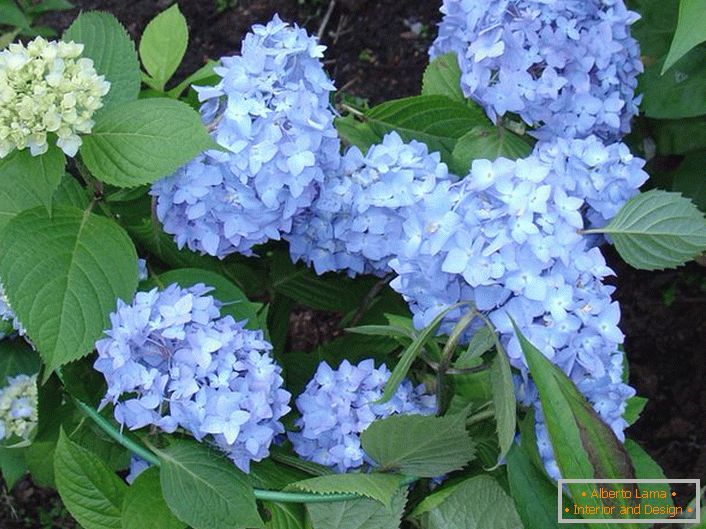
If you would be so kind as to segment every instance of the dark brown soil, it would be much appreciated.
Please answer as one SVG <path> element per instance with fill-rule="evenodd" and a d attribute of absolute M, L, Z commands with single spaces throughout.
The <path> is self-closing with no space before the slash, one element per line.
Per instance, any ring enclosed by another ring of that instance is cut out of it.
<path fill-rule="evenodd" d="M 706 346 L 706 268 L 693 264 L 679 271 L 649 273 L 632 270 L 611 252 L 610 261 L 618 274 L 616 295 L 622 306 L 626 347 L 631 366 L 631 383 L 650 401 L 639 422 L 629 432 L 664 468 L 667 475 L 676 478 L 706 478 L 706 371 L 703 364 Z M 427 62 L 426 51 L 436 31 L 439 0 L 338 0 L 323 30 L 323 41 L 327 46 L 326 65 L 338 88 L 374 103 L 418 93 L 423 70 Z M 191 40 L 185 61 L 177 75 L 177 81 L 202 65 L 208 59 L 237 52 L 241 38 L 253 23 L 265 23 L 277 12 L 286 20 L 296 21 L 315 34 L 319 31 L 330 5 L 327 0 L 182 0 L 178 2 L 190 25 Z M 9 529 L 22 528 L 71 527 L 54 496 L 24 480 L 0 501 L 0 527 Z M 100 9 L 112 12 L 134 37 L 138 36 L 148 21 L 173 2 L 166 0 L 73 0 L 82 10 Z M 326 339 L 335 324 L 329 317 L 305 311 L 297 311 L 292 319 L 291 342 L 301 350 L 309 349 Z M 64 13 L 47 15 L 42 22 L 63 31 L 78 13 L 78 9 Z M 217 10 L 218 3 L 226 6 L 225 10 Z"/>

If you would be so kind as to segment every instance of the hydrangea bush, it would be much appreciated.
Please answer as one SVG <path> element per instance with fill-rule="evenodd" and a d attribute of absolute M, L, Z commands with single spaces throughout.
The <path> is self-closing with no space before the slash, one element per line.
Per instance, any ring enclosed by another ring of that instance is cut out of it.
<path fill-rule="evenodd" d="M 443 0 L 441 21 L 420 95 L 359 108 L 337 93 L 324 65 L 325 47 L 304 28 L 277 17 L 251 28 L 237 53 L 209 63 L 180 83 L 171 82 L 188 46 L 188 25 L 175 5 L 147 25 L 137 51 L 121 24 L 108 13 L 83 12 L 58 42 L 38 38 L 0 51 L 0 176 L 7 182 L 0 199 L 0 371 L 0 469 L 8 486 L 28 471 L 35 483 L 56 488 L 69 512 L 84 529 L 163 527 L 299 529 L 468 529 L 492 518 L 495 529 L 545 529 L 557 514 L 557 480 L 661 478 L 657 464 L 625 436 L 645 402 L 630 385 L 612 270 L 604 256 L 608 244 L 631 266 L 648 270 L 680 266 L 706 250 L 706 220 L 690 199 L 647 182 L 656 140 L 640 131 L 625 139 L 642 100 L 636 83 L 643 66 L 638 38 L 654 54 L 650 33 L 621 0 Z M 293 350 L 302 314 L 334 323 L 335 329 L 312 350 Z M 665 111 L 645 84 L 645 119 L 692 117 L 694 108 Z M 683 63 L 666 48 L 661 64 Z M 577 485 L 563 489 L 568 499 L 581 495 Z M 640 3 L 653 17 L 657 0 Z"/>

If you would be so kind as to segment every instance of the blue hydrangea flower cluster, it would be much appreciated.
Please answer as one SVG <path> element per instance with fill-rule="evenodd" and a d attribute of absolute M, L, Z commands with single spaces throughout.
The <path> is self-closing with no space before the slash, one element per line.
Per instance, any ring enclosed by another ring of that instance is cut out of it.
<path fill-rule="evenodd" d="M 105 376 L 108 386 L 102 405 L 115 404 L 114 416 L 119 423 L 133 430 L 152 425 L 170 433 L 181 427 L 199 440 L 209 440 L 227 454 L 239 468 L 248 473 L 250 461 L 258 461 L 269 455 L 269 447 L 275 437 L 285 431 L 280 420 L 289 410 L 290 394 L 282 388 L 281 369 L 268 354 L 272 347 L 264 338 L 262 332 L 244 329 L 246 322 L 237 322 L 230 316 L 221 317 L 218 301 L 208 294 L 210 288 L 200 284 L 184 289 L 173 283 L 162 291 L 138 292 L 130 305 L 119 300 L 117 310 L 111 316 L 111 327 L 95 345 L 99 355 L 93 367 Z"/>
<path fill-rule="evenodd" d="M 374 360 L 364 360 L 356 366 L 344 360 L 338 369 L 332 369 L 326 362 L 322 362 L 303 393 L 295 401 L 301 416 L 295 423 L 301 432 L 292 432 L 288 434 L 296 452 L 303 459 L 331 467 L 340 472 L 361 467 L 365 463 L 372 463 L 366 456 L 361 446 L 360 435 L 373 421 L 396 414 L 433 414 L 436 409 L 436 398 L 425 393 L 424 385 L 414 387 L 410 381 L 403 381 L 391 400 L 383 404 L 374 404 L 382 397 L 384 386 L 391 374 L 385 365 L 375 369 Z"/>
<path fill-rule="evenodd" d="M 36 426 L 38 418 L 37 413 L 37 375 L 20 374 L 14 377 L 8 377 L 5 386 L 0 389 L 0 440 L 17 438 L 25 440 L 29 440 Z"/>
<path fill-rule="evenodd" d="M 626 425 L 622 417 L 626 399 L 635 393 L 621 381 L 623 362 L 618 347 L 624 338 L 618 327 L 621 309 L 610 299 L 614 289 L 602 282 L 611 273 L 599 249 L 579 233 L 586 225 L 585 218 L 593 219 L 593 224 L 604 225 L 647 178 L 643 161 L 632 157 L 622 143 L 605 147 L 596 137 L 583 140 L 559 140 L 549 143 L 539 142 L 530 158 L 513 161 L 501 158 L 495 161 L 476 160 L 467 178 L 458 183 L 443 182 L 414 209 L 405 223 L 405 248 L 390 264 L 398 275 L 390 285 L 408 300 L 417 327 L 427 326 L 442 310 L 461 301 L 472 301 L 478 309 L 487 313 L 501 335 L 512 364 L 528 379 L 526 363 L 510 320 L 511 316 L 525 336 L 550 359 L 569 375 L 603 418 L 620 437 Z M 449 333 L 464 311 L 459 307 L 445 318 L 441 329 Z M 529 405 L 537 399 L 531 387 L 519 387 L 518 392 Z"/>
<path fill-rule="evenodd" d="M 169 177 L 154 184 L 151 192 L 157 199 L 157 215 L 167 233 L 174 235 L 178 246 L 220 257 L 236 252 L 251 256 L 253 246 L 289 233 L 294 217 L 312 204 L 326 173 L 336 170 L 340 162 L 340 142 L 333 124 L 334 115 L 330 108 L 329 95 L 335 89 L 320 63 L 325 48 L 298 26 L 290 26 L 276 17 L 265 26 L 258 25 L 244 38 L 240 56 L 222 58 L 220 66 L 214 70 L 222 78 L 216 86 L 198 88 L 203 120 L 213 132 L 213 138 L 224 150 L 207 151 Z"/>
<path fill-rule="evenodd" d="M 492 120 L 509 113 L 519 114 L 526 123 L 537 128 L 537 136 L 545 140 L 554 137 L 585 137 L 593 133 L 611 141 L 630 131 L 630 121 L 638 112 L 639 97 L 635 97 L 638 74 L 643 71 L 638 43 L 630 34 L 630 27 L 640 16 L 629 11 L 622 0 L 444 0 L 442 10 L 444 16 L 439 28 L 439 35 L 430 51 L 431 58 L 455 51 L 462 73 L 461 84 L 465 95 L 482 105 Z"/>
<path fill-rule="evenodd" d="M 426 145 L 415 140 L 405 144 L 396 132 L 391 132 L 384 137 L 381 143 L 372 146 L 365 156 L 357 147 L 350 148 L 343 157 L 340 170 L 337 175 L 328 177 L 322 186 L 319 196 L 310 208 L 296 219 L 292 232 L 286 237 L 290 243 L 290 253 L 294 261 L 301 260 L 313 265 L 317 273 L 345 270 L 350 276 L 366 273 L 381 276 L 390 273 L 389 260 L 396 254 L 403 234 L 403 224 L 407 213 L 433 189 L 437 182 L 452 178 L 438 153 L 429 153 Z"/>

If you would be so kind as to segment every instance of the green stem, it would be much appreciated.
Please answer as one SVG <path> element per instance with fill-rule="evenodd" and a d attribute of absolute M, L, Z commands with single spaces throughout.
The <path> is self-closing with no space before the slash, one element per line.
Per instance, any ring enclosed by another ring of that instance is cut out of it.
<path fill-rule="evenodd" d="M 72 396 L 73 401 L 78 409 L 94 421 L 107 435 L 139 457 L 158 468 L 161 464 L 160 459 L 152 452 L 131 439 L 125 436 L 107 419 L 101 415 L 92 407 Z M 284 503 L 329 503 L 361 499 L 362 495 L 354 494 L 317 494 L 254 489 L 254 494 L 257 500 Z M 400 486 L 407 486 L 415 482 L 417 478 L 405 478 Z"/>
<path fill-rule="evenodd" d="M 75 398 L 71 397 L 75 405 L 86 415 L 90 418 L 110 437 L 136 455 L 153 465 L 159 467 L 161 463 L 159 458 L 153 453 L 142 446 L 135 441 L 125 436 L 109 422 L 110 421 L 98 413 L 94 408 Z"/>

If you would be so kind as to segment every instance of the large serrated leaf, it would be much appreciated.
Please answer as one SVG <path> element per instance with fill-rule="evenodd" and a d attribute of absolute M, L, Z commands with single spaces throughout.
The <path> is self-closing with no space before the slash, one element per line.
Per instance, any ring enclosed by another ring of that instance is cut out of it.
<path fill-rule="evenodd" d="M 305 521 L 306 514 L 304 505 L 298 504 L 292 504 L 264 502 L 263 506 L 269 513 L 270 517 L 265 525 L 266 529 L 305 529 Z"/>
<path fill-rule="evenodd" d="M 693 49 L 684 56 L 665 73 L 661 73 L 663 61 L 646 68 L 645 73 L 640 77 L 639 90 L 644 96 L 641 107 L 647 117 L 662 119 L 673 119 L 694 117 L 706 114 L 706 97 L 699 97 L 694 94 L 706 94 L 706 54 L 700 49 Z"/>
<path fill-rule="evenodd" d="M 20 28 L 28 28 L 30 25 L 30 21 L 27 17 L 17 5 L 14 0 L 0 0 L 0 25 L 5 25 Z"/>
<path fill-rule="evenodd" d="M 449 495 L 442 491 L 436 494 L 443 494 L 443 500 L 427 512 L 421 513 L 420 518 L 423 522 L 423 526 L 428 529 L 516 529 L 522 526 L 518 515 L 510 498 L 494 478 L 488 475 L 479 475 L 462 482 L 454 487 Z"/>
<path fill-rule="evenodd" d="M 176 3 L 161 13 L 149 22 L 144 31 L 139 46 L 139 54 L 145 68 L 156 83 L 156 88 L 161 91 L 178 67 L 186 51 L 188 43 L 188 29 L 186 20 L 180 11 L 178 5 Z"/>
<path fill-rule="evenodd" d="M 62 430 L 56 450 L 54 461 L 56 484 L 62 500 L 68 510 L 85 529 L 122 529 L 121 518 L 122 501 L 127 487 L 113 472 L 91 453 L 71 441 Z"/>
<path fill-rule="evenodd" d="M 308 504 L 307 508 L 313 529 L 399 529 L 407 498 L 407 490 L 400 490 L 393 500 L 391 507 L 387 507 L 380 503 L 373 500 L 363 499 L 331 503 Z"/>
<path fill-rule="evenodd" d="M 307 479 L 292 484 L 289 488 L 320 494 L 345 493 L 354 493 L 377 501 L 389 507 L 393 499 L 399 490 L 403 479 L 400 475 L 373 473 L 369 474 L 357 473 L 349 473 L 347 474 L 338 474 Z"/>
<path fill-rule="evenodd" d="M 382 136 L 394 130 L 406 141 L 415 139 L 426 144 L 430 151 L 438 151 L 446 162 L 450 161 L 457 141 L 470 130 L 479 125 L 487 125 L 487 118 L 481 109 L 443 96 L 416 96 L 408 98 L 390 101 L 375 107 L 367 112 L 364 120 L 377 135 Z"/>
<path fill-rule="evenodd" d="M 162 495 L 159 472 L 157 468 L 151 467 L 141 473 L 127 490 L 122 506 L 122 529 L 181 529 L 187 526 L 171 513 Z"/>
<path fill-rule="evenodd" d="M 611 429 L 601 419 L 568 377 L 525 338 L 515 326 L 517 336 L 539 394 L 547 429 L 561 475 L 571 479 L 634 479 L 635 473 L 629 456 Z M 602 508 L 602 499 L 589 496 L 585 498 L 586 505 Z M 618 497 L 611 505 L 633 507 L 632 500 Z M 577 497 L 582 491 L 581 485 L 567 484 L 573 496 Z M 620 485 L 605 484 L 606 488 L 620 489 Z M 609 528 L 607 524 L 600 524 L 596 527 Z M 629 524 L 625 527 L 635 528 L 635 524 Z"/>
<path fill-rule="evenodd" d="M 453 151 L 450 165 L 450 169 L 457 174 L 462 175 L 468 174 L 473 160 L 478 159 L 494 160 L 500 157 L 512 159 L 524 158 L 529 155 L 532 149 L 531 143 L 524 138 L 500 126 L 480 126 L 474 128 L 458 140 Z"/>
<path fill-rule="evenodd" d="M 64 174 L 65 158 L 62 152 L 56 147 L 50 147 L 46 153 L 40 156 L 32 156 L 28 150 L 16 151 L 0 161 L 0 230 L 15 216 L 22 211 L 38 206 L 51 207 L 53 194 L 58 187 Z"/>
<path fill-rule="evenodd" d="M 590 231 L 609 234 L 622 258 L 629 264 L 638 269 L 653 270 L 676 267 L 685 263 L 706 249 L 706 221 L 702 212 L 689 200 L 676 193 L 657 190 L 652 190 L 638 195 L 629 201 L 605 228 Z"/>
<path fill-rule="evenodd" d="M 99 110 L 99 115 L 119 103 L 137 99 L 141 83 L 139 65 L 134 45 L 125 29 L 115 17 L 109 13 L 96 11 L 82 12 L 63 35 L 62 40 L 79 42 L 84 45 L 83 56 L 91 58 L 98 73 L 104 75 L 111 84 L 110 90 L 103 100 L 104 107 Z"/>
<path fill-rule="evenodd" d="M 510 491 L 518 513 L 526 529 L 561 529 L 557 516 L 557 485 L 550 482 L 542 470 L 536 467 L 526 449 L 525 442 L 531 441 L 523 438 L 522 446 L 515 444 L 507 455 L 507 469 Z M 586 529 L 585 525 L 574 526 L 574 529 Z"/>
<path fill-rule="evenodd" d="M 26 448 L 10 448 L 0 447 L 0 472 L 7 491 L 11 491 L 15 484 L 28 470 L 27 464 L 25 458 Z"/>
<path fill-rule="evenodd" d="M 274 255 L 272 264 L 271 275 L 272 286 L 276 293 L 283 295 L 311 308 L 344 313 L 357 308 L 374 283 L 361 279 L 354 281 L 349 278 L 334 274 L 326 274 L 318 277 L 312 269 L 300 263 L 295 265 L 285 252 L 279 252 Z"/>
<path fill-rule="evenodd" d="M 681 0 L 679 7 L 679 17 L 676 32 L 662 70 L 662 74 L 694 47 L 706 40 L 706 25 L 703 17 L 706 12 L 706 0 Z"/>
<path fill-rule="evenodd" d="M 67 173 L 62 178 L 61 182 L 55 192 L 52 198 L 52 204 L 55 206 L 71 206 L 80 209 L 85 209 L 89 206 L 90 200 L 87 191 L 74 177 Z"/>
<path fill-rule="evenodd" d="M 435 58 L 426 69 L 423 76 L 422 89 L 422 95 L 441 95 L 456 101 L 465 102 L 466 99 L 461 88 L 461 72 L 458 61 L 458 56 L 454 51 Z"/>
<path fill-rule="evenodd" d="M 632 440 L 628 439 L 625 444 L 625 449 L 629 453 L 634 465 L 637 479 L 654 480 L 663 480 L 667 479 L 662 469 L 641 446 Z M 674 506 L 674 502 L 671 493 L 671 487 L 669 483 L 662 483 L 660 484 L 650 484 L 647 489 L 651 491 L 656 490 L 663 492 L 665 498 L 645 498 L 642 503 L 664 508 L 670 508 Z"/>
<path fill-rule="evenodd" d="M 122 229 L 112 221 L 75 208 L 57 206 L 50 217 L 45 208 L 36 208 L 23 212 L 8 223 L 0 240 L 0 273 L 11 305 L 46 364 L 49 373 L 61 365 L 86 355 L 93 349 L 95 343 L 109 323 L 108 314 L 115 309 L 117 299 L 130 300 L 137 284 L 137 255 L 130 239 Z"/>
<path fill-rule="evenodd" d="M 161 461 L 160 477 L 164 499 L 171 510 L 180 520 L 196 529 L 245 529 L 262 528 L 264 525 L 258 513 L 253 489 L 246 475 L 240 471 L 229 461 L 210 450 L 206 446 L 188 441 L 176 441 L 167 448 L 157 451 Z"/>
<path fill-rule="evenodd" d="M 81 152 L 82 159 L 95 177 L 107 183 L 122 187 L 133 187 L 151 183 L 170 174 L 213 144 L 197 112 L 184 103 L 166 98 L 151 98 L 124 103 L 103 114 L 98 118 L 91 134 L 85 137 Z"/>
<path fill-rule="evenodd" d="M 463 468 L 474 456 L 474 445 L 465 428 L 467 416 L 466 412 L 444 417 L 413 415 L 404 415 L 394 416 L 373 422 L 362 434 L 361 443 L 367 455 L 371 458 L 384 470 L 392 470 L 411 476 L 433 478 Z"/>
<path fill-rule="evenodd" d="M 499 350 L 492 362 L 490 372 L 493 401 L 495 408 L 496 427 L 500 451 L 498 464 L 503 460 L 513 444 L 516 432 L 516 401 L 511 368 L 508 359 L 504 350 Z"/>

